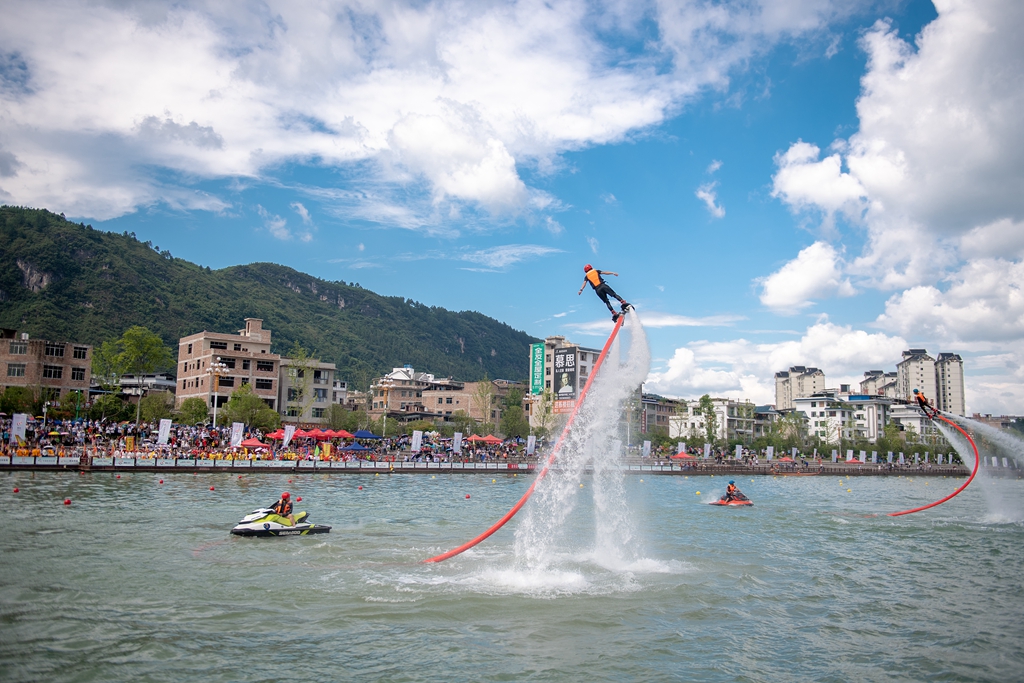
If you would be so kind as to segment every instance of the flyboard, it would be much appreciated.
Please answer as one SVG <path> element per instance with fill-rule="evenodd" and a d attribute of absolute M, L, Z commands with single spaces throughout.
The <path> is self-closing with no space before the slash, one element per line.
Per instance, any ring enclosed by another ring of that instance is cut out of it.
<path fill-rule="evenodd" d="M 553 448 L 544 466 L 520 500 L 500 519 L 487 530 L 465 544 L 441 554 L 422 561 L 426 563 L 438 563 L 460 554 L 482 542 L 498 530 L 514 517 L 532 495 L 537 485 L 547 474 L 551 466 L 555 461 L 583 403 L 587 394 L 624 322 L 626 313 L 624 312 L 617 317 L 612 331 L 600 353 L 560 436 Z"/>
<path fill-rule="evenodd" d="M 950 494 L 939 500 L 926 505 L 906 510 L 896 512 L 888 513 L 888 516 L 900 516 L 918 512 L 937 506 L 953 498 L 965 489 L 973 480 L 978 472 L 980 461 L 980 457 L 977 446 L 971 435 L 955 423 L 942 415 L 938 411 L 934 411 L 933 414 L 928 416 L 932 420 L 937 418 L 942 420 L 958 430 L 967 440 L 974 452 L 975 462 L 973 470 L 970 476 L 965 483 Z"/>

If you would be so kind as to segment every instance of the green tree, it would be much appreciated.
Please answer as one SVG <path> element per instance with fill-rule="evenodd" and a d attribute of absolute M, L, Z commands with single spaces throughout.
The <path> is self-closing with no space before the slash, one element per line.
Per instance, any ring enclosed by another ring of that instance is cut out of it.
<path fill-rule="evenodd" d="M 352 411 L 347 410 L 343 405 L 337 404 L 332 404 L 326 409 L 325 416 L 327 426 L 332 430 L 346 430 L 351 431 L 349 428 L 352 418 Z"/>
<path fill-rule="evenodd" d="M 506 438 L 525 437 L 530 433 L 530 426 L 522 407 L 523 391 L 517 388 L 511 388 L 505 398 L 501 421 L 501 431 Z"/>
<path fill-rule="evenodd" d="M 709 395 L 705 394 L 699 400 L 698 405 L 698 409 L 704 420 L 704 435 L 706 443 L 715 444 L 717 440 L 717 433 L 718 427 L 717 416 L 713 402 Z"/>
<path fill-rule="evenodd" d="M 91 374 L 96 377 L 103 388 L 107 390 L 111 390 L 117 387 L 122 373 L 119 363 L 120 350 L 117 341 L 107 341 L 93 349 Z"/>
<path fill-rule="evenodd" d="M 466 437 L 470 436 L 478 430 L 479 423 L 464 411 L 458 410 L 453 412 L 449 419 L 453 427 L 453 432 L 461 432 Z"/>
<path fill-rule="evenodd" d="M 313 371 L 319 363 L 296 341 L 287 355 L 288 363 L 287 370 L 290 384 L 289 395 L 285 397 L 288 406 L 296 408 L 298 412 L 297 421 L 302 422 L 312 406 L 313 396 L 309 389 L 313 376 Z"/>
<path fill-rule="evenodd" d="M 555 417 L 553 410 L 553 393 L 549 390 L 544 390 L 539 401 L 535 402 L 535 426 L 533 430 L 534 434 L 538 436 L 546 436 L 550 431 L 554 423 Z"/>
<path fill-rule="evenodd" d="M 480 411 L 482 422 L 489 423 L 491 419 L 491 415 L 494 404 L 495 389 L 493 383 L 485 374 L 484 378 L 477 384 L 473 399 L 475 399 L 477 409 Z"/>
<path fill-rule="evenodd" d="M 69 419 L 79 417 L 85 410 L 85 405 L 86 401 L 81 390 L 74 390 L 66 393 L 61 399 L 59 408 L 64 417 Z"/>
<path fill-rule="evenodd" d="M 0 411 L 7 413 L 9 415 L 16 413 L 31 413 L 34 406 L 35 400 L 34 392 L 27 387 L 10 386 L 6 388 L 0 396 Z"/>
<path fill-rule="evenodd" d="M 172 417 L 174 400 L 174 395 L 170 392 L 153 392 L 142 398 L 140 402 L 141 418 L 147 422 L 153 422 L 158 420 Z"/>
<path fill-rule="evenodd" d="M 131 416 L 132 408 L 131 404 L 123 400 L 118 395 L 111 393 L 100 395 L 96 400 L 94 400 L 89 412 L 90 419 L 99 420 L 107 419 L 115 421 L 120 421 L 128 419 Z"/>
<path fill-rule="evenodd" d="M 114 364 L 121 374 L 133 374 L 141 383 L 141 375 L 147 374 L 169 368 L 174 362 L 170 352 L 159 336 L 142 326 L 133 326 L 127 330 L 116 343 L 119 351 Z M 136 418 L 136 423 L 140 423 L 142 400 L 137 403 Z"/>
<path fill-rule="evenodd" d="M 280 425 L 280 415 L 268 406 L 261 397 L 255 394 L 250 384 L 245 384 L 232 392 L 231 397 L 222 410 L 221 414 L 224 418 L 226 423 L 241 422 L 251 428 L 259 429 L 263 431 L 272 431 Z"/>
<path fill-rule="evenodd" d="M 198 397 L 191 397 L 184 400 L 179 409 L 179 421 L 184 424 L 192 425 L 200 423 L 205 424 L 209 417 L 209 408 L 206 401 L 202 398 Z"/>

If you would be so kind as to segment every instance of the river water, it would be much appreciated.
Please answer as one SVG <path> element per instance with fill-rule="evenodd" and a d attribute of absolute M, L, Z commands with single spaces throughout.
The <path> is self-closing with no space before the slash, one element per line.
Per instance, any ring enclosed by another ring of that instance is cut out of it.
<path fill-rule="evenodd" d="M 0 545 L 0 681 L 377 681 L 1024 681 L 1023 481 L 994 480 L 928 512 L 897 518 L 874 515 L 938 499 L 963 481 L 938 478 L 745 478 L 736 483 L 756 502 L 753 508 L 719 508 L 701 504 L 724 490 L 723 478 L 671 476 L 629 477 L 621 484 L 638 551 L 630 561 L 597 549 L 591 478 L 584 476 L 575 507 L 562 524 L 559 545 L 539 566 L 516 561 L 515 520 L 477 548 L 439 565 L 418 562 L 472 538 L 511 507 L 529 484 L 529 478 L 489 475 L 275 475 L 108 473 L 20 473 L 0 474 L 9 520 Z M 227 531 L 246 511 L 271 502 L 287 488 L 316 521 L 334 525 L 330 535 L 268 539 L 231 538 Z M 984 491 L 998 490 L 997 506 Z"/>

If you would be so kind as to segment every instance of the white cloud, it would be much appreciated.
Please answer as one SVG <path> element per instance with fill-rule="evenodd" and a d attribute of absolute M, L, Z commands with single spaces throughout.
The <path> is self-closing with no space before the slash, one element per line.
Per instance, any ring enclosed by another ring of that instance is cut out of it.
<path fill-rule="evenodd" d="M 660 122 L 705 89 L 725 87 L 730 73 L 780 40 L 820 30 L 841 12 L 824 0 L 806 0 L 783 7 L 773 3 L 607 3 L 596 7 L 578 0 L 513 0 L 479 3 L 450 0 L 368 3 L 358 0 L 328 0 L 315 4 L 272 1 L 239 5 L 209 0 L 127 3 L 118 0 L 9 2 L 0 29 L 0 43 L 18 64 L 10 73 L 2 110 L 1 190 L 18 202 L 104 220 L 162 200 L 184 208 L 217 209 L 221 204 L 189 187 L 199 178 L 261 178 L 288 161 L 357 169 L 358 192 L 344 199 L 371 203 L 359 216 L 409 228 L 436 224 L 452 202 L 503 215 L 541 211 L 519 173 L 521 164 L 551 170 L 563 152 L 616 141 Z M 622 39 L 638 36 L 653 18 L 659 35 L 634 55 L 621 52 Z M 421 205 L 409 198 L 417 192 L 426 199 Z M 413 218 L 394 207 L 412 207 Z"/>
<path fill-rule="evenodd" d="M 614 194 L 610 193 L 606 193 L 601 195 L 601 199 L 608 204 L 616 204 L 618 201 Z"/>
<path fill-rule="evenodd" d="M 706 170 L 706 174 L 713 174 L 723 166 L 723 162 L 719 160 L 713 160 L 709 165 Z"/>
<path fill-rule="evenodd" d="M 818 207 L 830 215 L 845 208 L 855 210 L 859 201 L 866 193 L 857 179 L 841 170 L 841 159 L 838 153 L 819 160 L 820 150 L 816 145 L 798 141 L 784 153 L 776 155 L 775 160 L 778 170 L 773 179 L 773 196 L 778 197 L 795 208 L 800 209 L 810 206 Z"/>
<path fill-rule="evenodd" d="M 858 380 L 866 369 L 892 366 L 901 358 L 900 353 L 907 347 L 904 339 L 880 333 L 870 333 L 847 326 L 840 326 L 826 321 L 810 326 L 800 340 L 760 344 L 741 339 L 720 342 L 698 341 L 677 349 L 663 370 L 651 373 L 645 385 L 649 390 L 668 395 L 691 398 L 707 393 L 738 398 L 748 398 L 757 403 L 774 403 L 774 373 L 794 365 L 814 366 L 824 370 L 829 386 Z"/>
<path fill-rule="evenodd" d="M 480 265 L 488 269 L 500 270 L 527 260 L 533 260 L 554 253 L 560 253 L 559 249 L 538 245 L 511 244 L 478 250 L 458 255 L 457 259 Z"/>
<path fill-rule="evenodd" d="M 848 296 L 853 294 L 854 290 L 848 279 L 842 279 L 842 263 L 839 254 L 830 244 L 818 241 L 800 251 L 797 257 L 775 272 L 760 281 L 762 286 L 761 303 L 779 313 L 791 314 L 812 305 L 812 300 L 836 296 Z"/>
<path fill-rule="evenodd" d="M 730 326 L 739 321 L 744 320 L 745 316 L 729 315 L 720 315 L 697 318 L 673 314 L 645 311 L 642 315 L 643 325 L 647 328 L 692 327 L 721 327 Z M 613 325 L 610 321 L 603 319 L 582 323 L 574 323 L 566 326 L 583 334 L 591 334 L 598 335 L 607 334 Z"/>
<path fill-rule="evenodd" d="M 706 183 L 699 186 L 694 195 L 703 202 L 710 213 L 714 218 L 722 218 L 725 214 L 725 209 L 716 203 L 717 199 L 715 189 L 717 185 L 717 182 Z"/>
<path fill-rule="evenodd" d="M 293 238 L 291 231 L 287 227 L 287 220 L 280 216 L 269 212 L 262 205 L 257 205 L 257 212 L 264 221 L 264 226 L 269 233 L 274 237 L 281 240 L 289 240 Z"/>
<path fill-rule="evenodd" d="M 299 215 L 305 225 L 312 225 L 312 218 L 306 207 L 301 202 L 294 202 L 289 205 Z"/>
<path fill-rule="evenodd" d="M 592 237 L 587 237 L 587 241 L 590 248 L 593 253 L 598 254 L 599 242 L 596 238 Z"/>

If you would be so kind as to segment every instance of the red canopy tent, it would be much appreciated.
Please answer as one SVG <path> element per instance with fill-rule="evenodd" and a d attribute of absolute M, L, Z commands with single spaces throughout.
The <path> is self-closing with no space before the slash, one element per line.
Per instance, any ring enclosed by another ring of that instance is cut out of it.
<path fill-rule="evenodd" d="M 481 440 L 489 444 L 499 444 L 503 442 L 502 440 L 490 434 L 482 438 Z"/>
<path fill-rule="evenodd" d="M 248 438 L 250 439 L 243 440 L 240 445 L 246 448 L 269 448 L 270 446 L 261 442 L 255 438 Z"/>
<path fill-rule="evenodd" d="M 683 453 L 680 453 L 675 455 L 671 456 L 670 455 L 671 459 L 696 459 L 695 456 Z"/>
<path fill-rule="evenodd" d="M 311 434 L 301 429 L 297 429 L 293 434 L 293 438 L 310 438 Z"/>
<path fill-rule="evenodd" d="M 314 428 L 314 429 L 307 432 L 306 433 L 307 436 L 319 440 L 326 440 L 331 438 L 326 432 L 318 428 Z"/>
<path fill-rule="evenodd" d="M 474 442 L 481 441 L 485 440 L 485 437 L 481 437 L 475 434 L 474 434 L 464 440 L 470 442 Z"/>
<path fill-rule="evenodd" d="M 778 461 L 783 462 L 794 462 L 794 460 L 787 456 L 785 456 L 780 458 L 779 457 Z"/>
<path fill-rule="evenodd" d="M 279 429 L 267 434 L 266 437 L 267 438 L 275 440 L 280 440 L 284 438 L 284 430 Z"/>
<path fill-rule="evenodd" d="M 339 430 L 334 432 L 334 438 L 355 438 L 354 435 L 345 430 Z"/>

